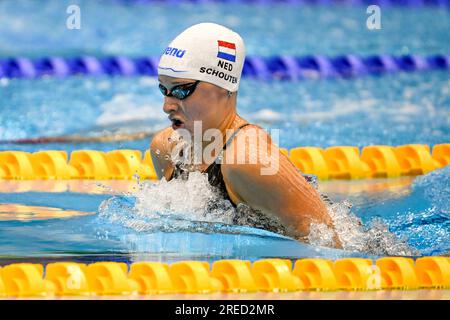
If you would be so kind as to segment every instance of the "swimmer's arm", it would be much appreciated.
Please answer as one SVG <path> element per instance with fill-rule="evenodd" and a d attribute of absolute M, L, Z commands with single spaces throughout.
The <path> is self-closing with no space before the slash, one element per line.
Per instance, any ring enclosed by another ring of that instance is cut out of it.
<path fill-rule="evenodd" d="M 172 130 L 171 128 L 166 128 L 155 135 L 151 141 L 150 150 L 151 155 L 153 163 L 158 179 L 164 177 L 169 181 L 172 174 L 173 168 L 172 164 L 170 160 L 170 146 L 168 142 L 168 138 L 170 137 Z"/>
<path fill-rule="evenodd" d="M 289 234 L 293 237 L 305 240 L 305 237 L 309 234 L 310 226 L 312 222 L 325 224 L 332 228 L 332 221 L 325 205 L 322 201 L 318 193 L 303 177 L 289 159 L 276 148 L 279 155 L 279 168 L 277 173 L 273 175 L 262 175 L 261 170 L 265 166 L 259 163 L 255 164 L 222 164 L 222 171 L 227 189 L 235 202 L 241 202 L 245 203 L 251 207 L 259 210 L 268 215 L 276 215 L 285 226 Z M 334 238 L 336 246 L 340 247 L 340 243 L 336 236 Z"/>

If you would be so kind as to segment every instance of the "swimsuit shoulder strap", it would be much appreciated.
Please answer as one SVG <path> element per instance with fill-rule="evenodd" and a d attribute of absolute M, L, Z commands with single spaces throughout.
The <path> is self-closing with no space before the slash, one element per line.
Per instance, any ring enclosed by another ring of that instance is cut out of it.
<path fill-rule="evenodd" d="M 215 185 L 215 186 L 223 184 L 223 187 L 225 187 L 221 171 L 221 160 L 223 151 L 226 150 L 227 146 L 229 146 L 239 131 L 243 128 L 251 124 L 249 123 L 245 123 L 237 128 L 226 142 L 223 147 L 223 148 L 218 156 L 214 162 L 210 164 L 206 170 L 204 172 L 208 174 L 208 178 L 211 185 Z"/>
<path fill-rule="evenodd" d="M 235 130 L 231 136 L 226 142 L 223 148 L 223 150 L 226 150 L 227 146 L 229 146 L 233 140 L 234 138 L 241 129 L 249 125 L 251 125 L 250 123 L 246 123 L 240 126 Z"/>
<path fill-rule="evenodd" d="M 251 124 L 249 123 L 245 123 L 237 128 L 226 142 L 223 147 L 219 155 L 213 163 L 211 163 L 205 171 L 205 173 L 207 173 L 210 178 L 210 182 L 212 182 L 211 179 L 214 180 L 218 179 L 219 180 L 221 179 L 221 170 L 220 168 L 221 164 L 219 159 L 220 159 L 224 149 L 225 151 L 228 145 L 229 146 L 239 131 L 243 128 Z M 172 172 L 171 179 L 176 178 L 182 175 L 183 171 L 181 168 L 176 165 L 175 166 Z M 211 184 L 218 184 L 219 182 L 220 181 L 216 181 L 216 182 Z M 211 177 L 215 177 L 216 179 L 215 179 Z"/>

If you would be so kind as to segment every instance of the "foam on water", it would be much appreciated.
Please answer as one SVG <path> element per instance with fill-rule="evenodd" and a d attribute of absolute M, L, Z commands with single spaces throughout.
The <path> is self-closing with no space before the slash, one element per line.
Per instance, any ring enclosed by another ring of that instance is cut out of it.
<path fill-rule="evenodd" d="M 99 212 L 101 217 L 139 231 L 179 231 L 183 230 L 209 232 L 217 228 L 211 223 L 232 224 L 233 217 L 235 212 L 233 207 L 229 201 L 221 198 L 217 192 L 209 185 L 206 174 L 198 172 L 191 172 L 188 180 L 176 179 L 169 181 L 163 179 L 155 183 L 144 182 L 139 184 L 140 189 L 127 197 L 122 196 L 114 197 L 105 201 L 101 204 Z M 135 199 L 130 199 L 131 195 Z M 211 224 L 203 224 L 206 222 Z"/>
<path fill-rule="evenodd" d="M 334 229 L 338 236 L 342 244 L 343 249 L 347 251 L 365 252 L 377 255 L 392 255 L 409 256 L 418 255 L 419 252 L 407 244 L 406 239 L 400 239 L 393 233 L 389 231 L 389 227 L 386 222 L 378 218 L 375 218 L 365 225 L 361 222 L 363 221 L 351 212 L 351 204 L 345 201 L 339 203 L 335 203 L 328 207 L 330 215 L 334 224 Z M 314 245 L 325 246 L 333 246 L 333 233 L 332 229 L 323 224 L 317 224 L 313 223 L 308 238 L 309 242 Z"/>

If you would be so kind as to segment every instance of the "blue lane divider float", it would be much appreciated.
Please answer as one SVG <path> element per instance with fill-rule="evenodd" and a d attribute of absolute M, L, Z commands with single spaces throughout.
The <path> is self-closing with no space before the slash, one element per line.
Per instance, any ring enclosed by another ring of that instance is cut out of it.
<path fill-rule="evenodd" d="M 251 56 L 246 58 L 243 71 L 243 76 L 264 80 L 273 79 L 293 80 L 307 78 L 354 77 L 373 74 L 393 73 L 403 71 L 407 72 L 431 70 L 450 70 L 450 55 L 437 54 L 428 56 L 410 55 L 397 56 L 389 55 L 375 55 L 363 57 L 354 55 L 342 55 L 331 57 L 320 55 L 263 57 Z M 159 57 L 142 57 L 132 58 L 123 56 L 101 57 L 83 56 L 70 58 L 54 57 L 46 57 L 35 59 L 19 57 L 0 60 L 0 78 L 33 78 L 45 76 L 51 76 L 62 77 L 74 75 L 91 75 L 128 76 L 142 75 L 149 76 L 157 76 L 157 68 Z"/>
<path fill-rule="evenodd" d="M 126 4 L 150 4 L 167 3 L 171 4 L 182 3 L 203 4 L 212 3 L 235 3 L 258 4 L 279 4 L 302 5 L 311 5 L 309 4 L 318 5 L 370 5 L 391 6 L 413 7 L 432 6 L 436 6 L 445 7 L 450 6 L 450 0 L 115 0 L 118 2 Z"/>

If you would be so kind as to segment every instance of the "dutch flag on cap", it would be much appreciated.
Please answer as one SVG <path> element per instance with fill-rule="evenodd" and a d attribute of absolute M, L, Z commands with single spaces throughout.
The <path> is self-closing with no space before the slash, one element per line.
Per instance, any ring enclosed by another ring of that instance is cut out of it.
<path fill-rule="evenodd" d="M 230 61 L 235 62 L 236 58 L 236 47 L 234 43 L 218 40 L 218 52 L 217 57 L 223 59 Z"/>

